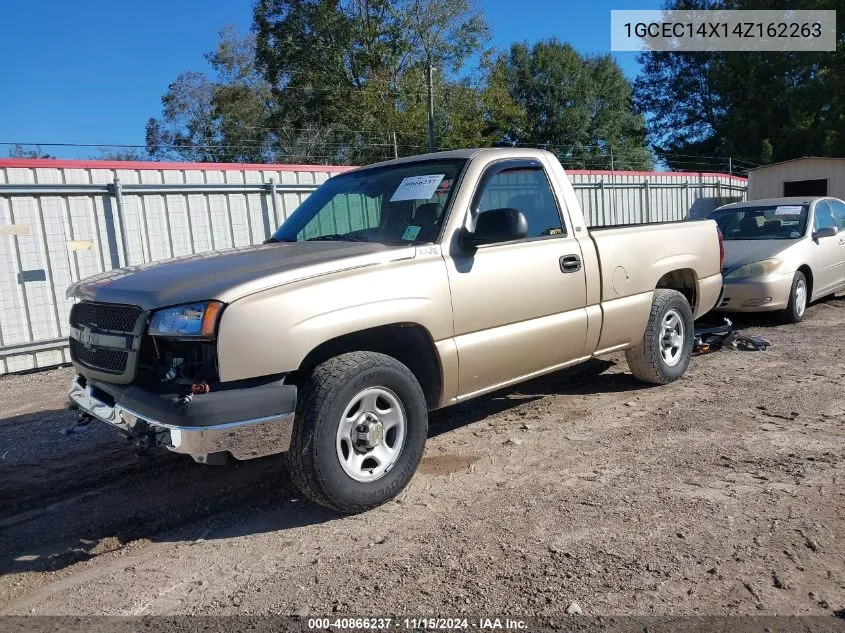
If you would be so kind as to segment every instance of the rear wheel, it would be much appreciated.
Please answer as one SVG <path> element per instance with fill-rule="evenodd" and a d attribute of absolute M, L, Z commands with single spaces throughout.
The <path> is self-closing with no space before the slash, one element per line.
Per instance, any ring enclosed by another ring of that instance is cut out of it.
<path fill-rule="evenodd" d="M 679 378 L 685 373 L 691 357 L 694 337 L 694 330 L 692 312 L 687 299 L 678 291 L 666 289 L 657 289 L 654 293 L 651 310 L 642 342 L 637 347 L 626 349 L 626 359 L 634 377 L 644 382 L 656 384 L 666 384 Z"/>
<path fill-rule="evenodd" d="M 786 309 L 781 312 L 783 320 L 787 323 L 797 323 L 803 320 L 809 298 L 808 285 L 805 275 L 800 271 L 795 273 L 794 279 L 791 287 L 789 301 Z"/>
<path fill-rule="evenodd" d="M 412 477 L 422 456 L 427 434 L 427 407 L 421 387 L 409 369 L 394 358 L 373 352 L 352 352 L 329 359 L 314 369 L 302 390 L 296 413 L 292 443 L 287 455 L 292 479 L 302 493 L 312 501 L 340 512 L 353 513 L 365 511 L 391 499 L 405 487 Z"/>

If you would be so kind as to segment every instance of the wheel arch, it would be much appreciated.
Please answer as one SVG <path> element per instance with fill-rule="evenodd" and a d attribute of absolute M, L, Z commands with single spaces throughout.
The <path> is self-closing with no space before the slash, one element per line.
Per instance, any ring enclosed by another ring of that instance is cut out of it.
<path fill-rule="evenodd" d="M 805 263 L 800 265 L 796 270 L 797 272 L 801 272 L 805 277 L 808 286 L 807 293 L 808 304 L 813 295 L 814 282 L 812 270 L 809 265 Z"/>
<path fill-rule="evenodd" d="M 409 322 L 402 322 L 373 327 L 343 334 L 322 343 L 306 354 L 296 371 L 291 376 L 292 382 L 301 382 L 318 365 L 332 357 L 348 352 L 365 351 L 381 353 L 396 359 L 407 367 L 414 375 L 422 388 L 428 409 L 438 408 L 443 390 L 443 370 L 440 357 L 431 335 L 425 327 L 417 323 Z"/>
<path fill-rule="evenodd" d="M 669 289 L 678 291 L 686 298 L 692 310 L 695 315 L 699 295 L 698 286 L 698 278 L 695 270 L 688 268 L 679 268 L 666 273 L 656 282 L 655 289 Z"/>

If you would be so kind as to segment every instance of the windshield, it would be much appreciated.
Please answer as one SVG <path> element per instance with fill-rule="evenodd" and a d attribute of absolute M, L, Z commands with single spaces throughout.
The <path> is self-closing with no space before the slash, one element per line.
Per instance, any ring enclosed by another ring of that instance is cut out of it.
<path fill-rule="evenodd" d="M 454 191 L 456 180 L 465 164 L 466 160 L 439 160 L 397 164 L 384 167 L 352 172 L 331 178 L 305 200 L 277 231 L 270 240 L 283 242 L 324 240 L 341 241 L 365 241 L 392 244 L 430 242 L 436 239 L 443 221 L 446 209 Z"/>
<path fill-rule="evenodd" d="M 747 240 L 796 239 L 803 236 L 807 226 L 808 204 L 763 205 L 759 206 L 717 209 L 707 217 L 716 220 L 725 241 L 736 240 Z"/>

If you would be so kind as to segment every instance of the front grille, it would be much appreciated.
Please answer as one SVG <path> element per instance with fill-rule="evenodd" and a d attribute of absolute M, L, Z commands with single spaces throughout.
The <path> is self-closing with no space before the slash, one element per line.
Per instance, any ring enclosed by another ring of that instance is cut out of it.
<path fill-rule="evenodd" d="M 84 365 L 104 372 L 120 374 L 126 370 L 128 355 L 128 351 L 98 347 L 87 348 L 74 338 L 70 338 L 70 350 L 72 360 Z"/>
<path fill-rule="evenodd" d="M 131 334 L 135 332 L 136 325 L 143 312 L 139 306 L 83 301 L 72 306 L 70 314 L 70 323 L 72 327 L 82 330 L 91 330 L 95 332 L 103 332 Z M 72 335 L 70 339 L 71 359 L 79 364 L 101 372 L 115 374 L 126 374 L 131 352 L 123 349 L 114 349 L 95 345 L 87 347 Z M 132 376 L 125 376 L 128 381 Z"/>
<path fill-rule="evenodd" d="M 141 307 L 130 305 L 90 302 L 81 302 L 72 306 L 70 314 L 70 324 L 75 327 L 85 326 L 95 329 L 129 333 L 133 332 L 138 319 L 142 312 Z"/>

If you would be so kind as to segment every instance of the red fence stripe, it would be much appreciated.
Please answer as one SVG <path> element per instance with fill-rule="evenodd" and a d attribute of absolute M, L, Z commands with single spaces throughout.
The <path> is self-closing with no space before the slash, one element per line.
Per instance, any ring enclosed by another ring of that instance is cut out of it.
<path fill-rule="evenodd" d="M 347 166 L 321 165 L 259 164 L 235 163 L 201 163 L 179 162 L 127 161 L 76 159 L 23 158 L 6 158 L 0 160 L 0 168 L 48 168 L 134 170 L 190 170 L 213 171 L 260 171 L 325 172 L 346 172 L 354 167 Z"/>
<path fill-rule="evenodd" d="M 723 173 L 709 172 L 663 172 L 653 171 L 591 170 L 579 170 L 567 169 L 566 173 L 572 175 L 635 176 L 663 177 L 704 178 L 704 177 L 713 178 L 732 179 L 744 183 L 748 180 L 742 177 Z"/>
<path fill-rule="evenodd" d="M 159 162 L 149 161 L 124 161 L 80 159 L 21 158 L 0 158 L 0 168 L 59 168 L 82 169 L 167 170 L 234 171 L 280 171 L 339 173 L 355 168 L 350 166 L 322 165 L 224 163 Z M 602 176 L 631 176 L 693 178 L 713 178 L 732 179 L 743 183 L 748 182 L 746 178 L 722 173 L 708 172 L 677 172 L 602 170 L 566 170 L 569 175 Z"/>

